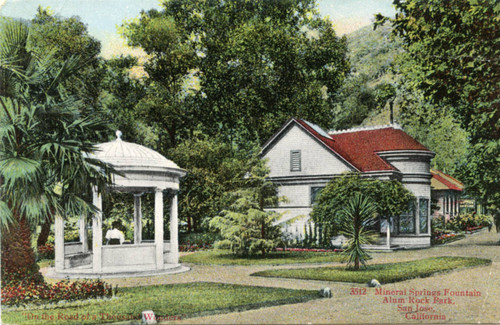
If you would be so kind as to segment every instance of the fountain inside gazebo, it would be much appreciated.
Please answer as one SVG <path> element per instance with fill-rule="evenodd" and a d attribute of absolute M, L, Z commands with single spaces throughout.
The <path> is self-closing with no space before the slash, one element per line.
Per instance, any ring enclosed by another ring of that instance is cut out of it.
<path fill-rule="evenodd" d="M 64 223 L 61 216 L 55 216 L 55 268 L 50 270 L 48 276 L 57 277 L 68 277 L 72 278 L 83 277 L 89 278 L 98 277 L 142 276 L 183 272 L 190 269 L 179 264 L 178 241 L 178 202 L 177 195 L 179 188 L 179 180 L 187 173 L 173 162 L 156 152 L 146 147 L 121 140 L 121 132 L 117 130 L 117 140 L 97 145 L 97 149 L 92 157 L 112 165 L 118 173 L 113 175 L 113 182 L 107 190 L 126 192 L 134 195 L 134 239 L 133 244 L 114 245 L 103 245 L 102 230 L 103 220 L 101 190 L 93 186 L 93 203 L 99 210 L 92 216 L 92 246 L 89 250 L 88 244 L 86 215 L 80 218 L 80 242 L 64 243 Z M 142 240 L 142 228 L 141 195 L 148 192 L 154 192 L 154 242 Z M 170 196 L 170 240 L 164 240 L 164 218 L 163 203 L 164 195 Z"/>

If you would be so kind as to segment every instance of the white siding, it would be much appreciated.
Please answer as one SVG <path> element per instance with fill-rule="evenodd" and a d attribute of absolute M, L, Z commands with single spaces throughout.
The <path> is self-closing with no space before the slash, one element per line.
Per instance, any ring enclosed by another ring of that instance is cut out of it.
<path fill-rule="evenodd" d="M 310 185 L 281 185 L 278 191 L 278 195 L 286 197 L 287 202 L 281 202 L 280 207 L 310 207 Z"/>
<path fill-rule="evenodd" d="M 404 180 L 403 179 L 403 184 L 405 188 L 406 188 L 410 191 L 417 197 L 425 197 L 430 199 L 430 185 L 422 184 L 409 184 L 404 182 Z"/>
<path fill-rule="evenodd" d="M 425 173 L 429 174 L 430 172 L 430 166 L 429 162 L 410 160 L 411 159 L 409 156 L 408 160 L 397 160 L 387 159 L 389 162 L 391 164 L 399 170 L 404 174 L 413 173 Z"/>
<path fill-rule="evenodd" d="M 263 157 L 268 159 L 268 166 L 271 168 L 269 177 L 290 176 L 338 174 L 352 170 L 349 166 L 338 158 L 327 148 L 318 142 L 297 125 L 293 125 L 269 150 Z M 293 150 L 301 150 L 301 171 L 290 171 L 290 152 Z"/>

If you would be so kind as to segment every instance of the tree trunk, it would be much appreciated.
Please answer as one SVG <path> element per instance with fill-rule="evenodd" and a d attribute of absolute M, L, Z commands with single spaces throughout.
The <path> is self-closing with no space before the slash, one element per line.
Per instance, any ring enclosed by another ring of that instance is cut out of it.
<path fill-rule="evenodd" d="M 191 222 L 191 218 L 188 214 L 187 219 L 187 233 L 191 233 L 191 229 L 192 227 Z"/>
<path fill-rule="evenodd" d="M 45 221 L 41 228 L 41 231 L 38 237 L 37 242 L 37 247 L 39 247 L 45 245 L 48 239 L 48 237 L 50 233 L 50 228 L 53 221 L 53 217 L 52 216 L 48 216 Z"/>
<path fill-rule="evenodd" d="M 265 225 L 264 221 L 262 221 L 261 230 L 261 236 L 263 240 L 265 237 Z M 261 250 L 262 256 L 265 256 L 265 250 L 263 246 Z"/>
<path fill-rule="evenodd" d="M 19 217 L 14 214 L 15 222 L 10 225 L 8 229 L 3 229 L 2 232 L 1 248 L 2 254 L 1 258 L 2 284 L 13 281 L 13 282 L 25 284 L 32 283 L 42 283 L 45 281 L 39 271 L 39 267 L 35 260 L 35 254 L 31 246 L 31 232 L 29 224 L 24 217 Z"/>
<path fill-rule="evenodd" d="M 359 256 L 356 256 L 355 261 L 355 265 L 354 269 L 357 270 L 359 270 L 360 266 L 360 261 Z"/>

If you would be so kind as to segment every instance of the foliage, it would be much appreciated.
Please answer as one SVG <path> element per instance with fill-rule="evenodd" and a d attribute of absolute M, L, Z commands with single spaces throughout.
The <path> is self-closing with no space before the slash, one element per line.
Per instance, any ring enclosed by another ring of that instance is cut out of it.
<path fill-rule="evenodd" d="M 144 64 L 150 95 L 140 106 L 148 110 L 151 121 L 160 127 L 160 131 L 168 133 L 168 145 L 175 146 L 179 138 L 184 139 L 197 129 L 210 136 L 220 136 L 231 142 L 243 144 L 247 141 L 264 141 L 291 116 L 312 120 L 321 125 L 327 125 L 332 117 L 330 106 L 349 68 L 346 56 L 346 41 L 337 37 L 329 20 L 320 18 L 313 0 L 269 1 L 221 1 L 174 0 L 162 3 L 165 10 L 142 12 L 138 19 L 124 24 L 121 31 L 131 45 L 142 47 L 151 58 Z"/>
<path fill-rule="evenodd" d="M 491 264 L 491 260 L 478 258 L 464 257 L 433 257 L 424 259 L 405 262 L 370 265 L 356 272 L 350 271 L 340 267 L 329 267 L 290 269 L 271 270 L 254 273 L 252 275 L 257 276 L 291 278 L 309 280 L 330 281 L 356 283 L 368 283 L 373 279 L 377 279 L 381 284 L 392 283 L 417 278 L 429 277 L 437 273 L 455 270 L 461 268 L 482 266 Z"/>
<path fill-rule="evenodd" d="M 71 282 L 67 280 L 63 280 L 54 284 L 38 283 L 30 282 L 32 283 L 18 284 L 20 283 L 2 285 L 2 305 L 9 306 L 18 306 L 31 304 L 56 303 L 60 301 L 72 301 L 93 298 L 112 297 L 112 286 L 100 280 L 91 280 L 75 281 Z"/>
<path fill-rule="evenodd" d="M 365 265 L 367 260 L 372 258 L 361 245 L 366 245 L 371 243 L 374 232 L 370 230 L 370 227 L 376 217 L 376 213 L 377 207 L 371 200 L 360 193 L 354 193 L 353 196 L 342 209 L 340 213 L 342 220 L 342 224 L 341 233 L 347 237 L 348 239 L 344 247 L 344 253 L 347 257 L 348 266 L 354 264 L 354 270 L 359 270 L 360 264 Z"/>
<path fill-rule="evenodd" d="M 210 227 L 219 230 L 223 239 L 217 243 L 216 247 L 221 248 L 230 248 L 233 254 L 243 256 L 254 255 L 258 253 L 264 255 L 275 248 L 281 241 L 281 226 L 276 223 L 282 215 L 273 211 L 264 211 L 265 207 L 275 206 L 278 202 L 277 191 L 276 185 L 267 179 L 269 171 L 264 160 L 259 160 L 258 162 L 245 177 L 243 188 L 232 193 L 233 198 L 233 202 L 229 208 L 223 212 L 223 214 L 214 218 L 210 221 Z"/>
<path fill-rule="evenodd" d="M 500 198 L 498 187 L 500 176 L 498 166 L 500 154 L 500 130 L 498 126 L 500 115 L 498 60 L 500 53 L 497 41 L 500 37 L 498 26 L 500 6 L 493 0 L 455 0 L 444 2 L 437 0 L 412 0 L 408 1 L 394 1 L 397 12 L 395 19 L 390 19 L 395 33 L 403 39 L 403 45 L 406 52 L 401 72 L 407 77 L 409 91 L 420 90 L 427 101 L 437 109 L 441 107 L 449 107 L 463 128 L 469 133 L 471 149 L 467 157 L 467 165 L 463 166 L 461 173 L 469 192 L 492 204 L 497 204 Z M 379 24 L 389 19 L 378 14 L 377 20 Z"/>
<path fill-rule="evenodd" d="M 271 306 L 303 302 L 318 298 L 317 290 L 301 290 L 216 283 L 200 282 L 189 283 L 149 286 L 126 288 L 121 288 L 118 294 L 118 299 L 96 302 L 83 306 L 30 310 L 33 316 L 38 318 L 36 324 L 53 324 L 56 319 L 64 319 L 64 324 L 89 324 L 140 321 L 142 310 L 153 310 L 157 316 L 164 316 L 167 322 L 165 315 L 173 317 L 177 320 L 204 315 L 225 313 Z M 20 324 L 26 322 L 26 312 L 21 310 L 16 312 L 2 312 L 2 322 Z M 89 319 L 82 319 L 81 315 L 90 315 Z M 77 319 L 71 318 L 75 315 L 80 315 Z"/>
<path fill-rule="evenodd" d="M 350 75 L 342 85 L 342 86 L 337 97 L 337 102 L 334 108 L 334 118 L 331 126 L 335 129 L 347 129 L 361 124 L 371 113 L 377 109 L 377 104 L 374 89 L 367 84 L 370 80 L 368 76 L 363 74 L 364 75 Z"/>
<path fill-rule="evenodd" d="M 144 112 L 140 111 L 136 108 L 137 103 L 146 96 L 146 91 L 145 86 L 141 79 L 134 77 L 133 70 L 137 63 L 137 58 L 129 56 L 120 56 L 101 62 L 101 68 L 103 71 L 103 76 L 100 85 L 102 91 L 100 102 L 104 109 L 112 124 L 111 127 L 117 130 L 121 130 L 123 134 L 122 138 L 126 141 L 137 143 L 150 147 L 154 147 L 158 145 L 158 138 L 155 133 L 156 130 L 146 125 L 143 116 Z"/>
<path fill-rule="evenodd" d="M 89 34 L 86 25 L 77 17 L 64 18 L 51 14 L 48 9 L 38 7 L 37 13 L 31 23 L 30 27 L 32 39 L 30 44 L 37 52 L 54 51 L 55 66 L 62 66 L 64 62 L 74 56 L 80 56 L 85 65 L 82 66 L 64 81 L 64 85 L 67 92 L 77 95 L 85 104 L 81 109 L 90 113 L 96 110 L 101 90 L 99 86 L 103 73 L 99 56 L 101 48 L 100 42 Z"/>
<path fill-rule="evenodd" d="M 468 133 L 461 128 L 459 124 L 450 113 L 448 109 L 437 110 L 427 103 L 416 100 L 410 100 L 402 110 L 400 117 L 400 122 L 404 127 L 406 132 L 428 148 L 436 153 L 431 162 L 432 167 L 451 175 L 457 175 L 461 166 L 467 165 L 467 157 L 470 145 L 468 138 Z"/>
<path fill-rule="evenodd" d="M 451 231 L 460 232 L 466 231 L 469 229 L 481 226 L 485 227 L 486 226 L 493 225 L 493 217 L 490 215 L 485 215 L 473 213 L 472 214 L 458 215 L 443 222 L 442 218 L 433 218 L 431 225 L 432 233 L 438 234 L 447 230 Z"/>
<path fill-rule="evenodd" d="M 409 204 L 414 198 L 412 194 L 398 181 L 394 180 L 387 181 L 383 181 L 367 178 L 361 178 L 359 174 L 355 173 L 350 173 L 331 180 L 318 196 L 313 208 L 311 216 L 315 223 L 330 224 L 336 234 L 341 228 L 342 219 L 339 214 L 343 207 L 347 206 L 350 199 L 355 193 L 361 193 L 375 203 L 378 206 L 376 211 L 381 217 L 392 216 L 396 216 L 407 210 Z"/>
<path fill-rule="evenodd" d="M 179 197 L 179 214 L 181 219 L 186 218 L 188 232 L 205 230 L 208 222 L 231 203 L 226 193 L 234 191 L 241 187 L 245 175 L 253 165 L 259 163 L 259 158 L 255 155 L 256 149 L 241 154 L 235 153 L 230 144 L 224 143 L 217 139 L 210 138 L 201 135 L 189 141 L 184 141 L 175 148 L 170 150 L 168 156 L 180 166 L 188 171 L 187 175 L 181 179 Z"/>
<path fill-rule="evenodd" d="M 313 263 L 324 263 L 339 262 L 343 260 L 343 256 L 341 254 L 334 252 L 288 251 L 272 251 L 263 256 L 259 255 L 247 257 L 242 257 L 234 255 L 230 250 L 212 250 L 208 251 L 204 251 L 182 256 L 180 259 L 182 263 L 186 263 L 216 265 L 275 265 L 290 264 Z"/>

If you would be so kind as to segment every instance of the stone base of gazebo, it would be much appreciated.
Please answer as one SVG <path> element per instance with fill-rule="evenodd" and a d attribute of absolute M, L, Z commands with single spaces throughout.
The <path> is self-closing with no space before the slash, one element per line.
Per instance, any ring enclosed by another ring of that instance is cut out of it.
<path fill-rule="evenodd" d="M 85 265 L 66 269 L 62 272 L 56 272 L 54 268 L 49 268 L 45 276 L 49 278 L 59 279 L 64 278 L 76 279 L 79 278 L 88 278 L 92 279 L 99 278 L 113 278 L 136 277 L 141 277 L 163 275 L 180 273 L 190 271 L 189 267 L 178 264 L 164 264 L 164 269 L 152 269 L 148 266 L 138 265 L 129 266 L 125 269 L 119 266 L 115 266 L 103 267 L 100 273 L 97 273 L 93 270 L 91 265 Z"/>

